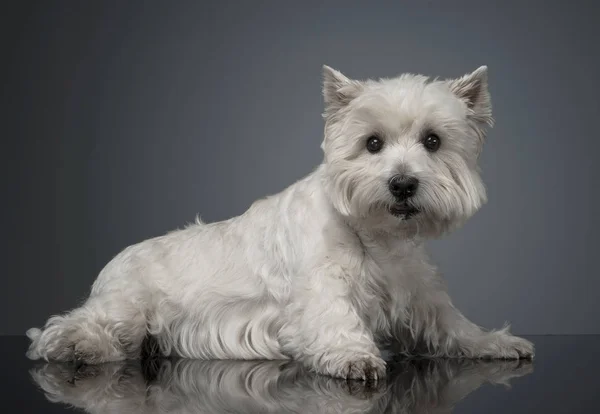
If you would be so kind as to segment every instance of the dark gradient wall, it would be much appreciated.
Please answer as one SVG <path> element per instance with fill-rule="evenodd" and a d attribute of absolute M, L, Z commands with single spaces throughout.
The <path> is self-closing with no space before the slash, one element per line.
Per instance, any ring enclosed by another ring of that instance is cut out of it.
<path fill-rule="evenodd" d="M 3 279 L 0 304 L 0 334 L 23 334 L 28 327 L 42 325 L 48 316 L 80 304 L 103 265 L 128 245 L 187 224 L 199 213 L 205 221 L 221 220 L 243 212 L 256 198 L 277 192 L 316 167 L 321 160 L 322 104 L 320 93 L 321 64 L 328 64 L 355 78 L 390 76 L 409 71 L 444 77 L 458 76 L 484 64 L 488 65 L 497 126 L 491 132 L 481 161 L 490 201 L 462 230 L 432 245 L 433 255 L 445 275 L 456 304 L 476 323 L 495 328 L 510 320 L 516 333 L 542 334 L 600 333 L 599 276 L 597 264 L 599 149 L 597 122 L 600 115 L 600 61 L 596 37 L 599 7 L 590 1 L 429 1 L 382 2 L 120 1 L 49 1 L 3 6 L 2 47 L 3 229 Z"/>

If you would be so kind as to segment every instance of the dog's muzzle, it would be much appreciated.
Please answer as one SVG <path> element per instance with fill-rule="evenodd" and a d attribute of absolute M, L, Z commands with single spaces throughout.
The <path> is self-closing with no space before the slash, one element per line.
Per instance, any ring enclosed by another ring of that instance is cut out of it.
<path fill-rule="evenodd" d="M 397 217 L 402 217 L 407 219 L 419 213 L 419 209 L 410 205 L 406 203 L 393 204 L 389 209 L 389 212 L 393 215 Z"/>

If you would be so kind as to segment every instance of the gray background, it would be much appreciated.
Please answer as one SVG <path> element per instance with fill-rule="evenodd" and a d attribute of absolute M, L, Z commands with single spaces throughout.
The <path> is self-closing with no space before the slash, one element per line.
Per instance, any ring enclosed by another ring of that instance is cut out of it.
<path fill-rule="evenodd" d="M 533 334 L 600 333 L 599 277 L 594 255 L 596 248 L 599 164 L 594 161 L 600 148 L 597 128 L 600 62 L 596 37 L 598 9 L 591 1 L 437 1 L 377 2 L 204 2 L 65 1 L 23 2 L 3 8 L 2 45 L 3 228 L 3 281 L 0 297 L 0 334 L 23 334 L 28 327 L 42 325 L 49 315 L 66 310 L 82 302 L 101 267 L 125 246 L 187 224 L 197 213 L 210 222 L 242 213 L 254 199 L 277 192 L 312 170 L 321 161 L 322 103 L 320 92 L 321 65 L 326 63 L 355 78 L 390 76 L 409 71 L 444 77 L 458 76 L 484 64 L 488 65 L 497 126 L 491 132 L 481 161 L 490 201 L 461 231 L 432 244 L 433 254 L 444 273 L 456 304 L 474 321 L 489 328 L 511 320 L 515 332 Z"/>

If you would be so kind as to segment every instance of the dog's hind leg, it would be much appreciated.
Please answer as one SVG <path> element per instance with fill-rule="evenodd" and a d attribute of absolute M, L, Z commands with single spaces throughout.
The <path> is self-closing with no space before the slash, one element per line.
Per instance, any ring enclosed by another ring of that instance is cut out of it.
<path fill-rule="evenodd" d="M 32 341 L 27 356 L 31 359 L 41 359 L 56 361 L 75 361 L 90 364 L 121 360 L 138 357 L 143 339 L 147 330 L 147 323 L 144 309 L 138 303 L 123 295 L 117 295 L 113 293 L 109 295 L 100 295 L 91 297 L 83 306 L 64 315 L 51 317 L 47 322 L 43 330 L 33 328 L 27 331 L 27 335 Z"/>

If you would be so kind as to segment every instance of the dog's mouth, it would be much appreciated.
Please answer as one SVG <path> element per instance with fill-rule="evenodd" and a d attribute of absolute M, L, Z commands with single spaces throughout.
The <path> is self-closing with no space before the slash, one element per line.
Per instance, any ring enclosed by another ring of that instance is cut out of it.
<path fill-rule="evenodd" d="M 419 209 L 406 203 L 399 203 L 393 205 L 389 208 L 389 212 L 396 217 L 401 217 L 405 219 L 408 219 L 413 216 L 419 213 Z"/>

